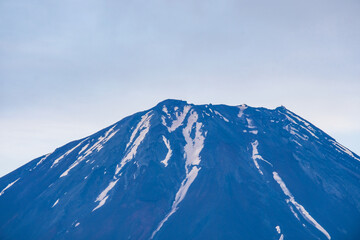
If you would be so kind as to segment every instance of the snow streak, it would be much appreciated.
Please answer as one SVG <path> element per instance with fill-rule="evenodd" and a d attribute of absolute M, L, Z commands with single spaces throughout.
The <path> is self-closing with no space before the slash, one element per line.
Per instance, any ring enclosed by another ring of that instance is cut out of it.
<path fill-rule="evenodd" d="M 294 197 L 288 189 L 285 184 L 280 177 L 277 172 L 273 172 L 273 176 L 274 180 L 278 183 L 281 188 L 283 192 L 288 198 L 286 201 L 289 205 L 289 201 L 292 204 L 305 219 L 320 231 L 330 240 L 331 238 L 327 231 L 312 217 L 302 205 L 297 202 L 296 201 Z"/>
<path fill-rule="evenodd" d="M 260 167 L 257 161 L 257 160 L 260 156 L 261 159 L 261 157 L 262 156 L 258 155 L 257 145 L 258 147 L 258 141 L 256 140 L 255 142 L 251 143 L 252 145 L 253 150 L 252 151 L 252 158 L 256 167 L 261 175 L 263 175 L 263 173 L 260 169 Z"/>
<path fill-rule="evenodd" d="M 255 140 L 255 141 L 251 143 L 252 147 L 252 158 L 256 167 L 261 175 L 263 175 L 263 172 L 261 170 L 257 160 L 261 160 L 267 163 L 272 166 L 274 166 L 271 163 L 262 158 L 262 157 L 259 153 L 257 148 L 259 144 L 257 140 Z"/>
<path fill-rule="evenodd" d="M 152 234 L 151 239 L 153 239 L 156 234 L 161 228 L 163 225 L 169 218 L 172 215 L 178 210 L 178 206 L 185 197 L 189 188 L 196 178 L 201 168 L 198 167 L 200 163 L 201 159 L 199 155 L 203 148 L 204 144 L 205 137 L 201 129 L 203 125 L 199 122 L 197 122 L 198 118 L 198 114 L 192 110 L 188 119 L 187 126 L 183 129 L 183 133 L 186 143 L 184 150 L 185 151 L 184 156 L 186 160 L 185 165 L 186 177 L 182 182 L 180 188 L 176 194 L 175 199 L 172 205 L 171 210 L 159 224 L 156 230 Z M 191 134 L 194 127 L 195 127 L 195 134 L 194 138 L 191 138 Z"/>
<path fill-rule="evenodd" d="M 258 132 L 258 130 L 256 130 L 256 126 L 254 124 L 252 119 L 248 118 L 246 118 L 247 123 L 247 127 L 250 129 L 249 132 L 250 133 L 255 134 L 255 136 Z"/>
<path fill-rule="evenodd" d="M 280 233 L 282 232 L 281 231 L 280 226 L 276 226 L 275 228 L 276 228 L 278 234 L 280 234 L 280 236 L 279 240 L 283 240 L 284 239 L 284 235 Z"/>
<path fill-rule="evenodd" d="M 8 189 L 17 182 L 20 178 L 17 179 L 9 184 L 0 192 L 0 196 L 2 196 L 7 189 Z"/>
<path fill-rule="evenodd" d="M 315 131 L 310 125 L 310 124 L 303 120 L 298 117 L 289 111 L 286 112 L 290 115 L 288 115 L 284 114 L 287 119 L 291 122 L 297 126 L 299 126 L 306 131 L 311 135 L 316 138 L 319 139 L 314 133 Z M 294 118 L 299 122 L 297 122 L 292 118 Z M 305 126 L 305 127 L 301 124 L 299 123 L 303 123 Z"/>
<path fill-rule="evenodd" d="M 168 151 L 164 160 L 161 161 L 161 164 L 162 162 L 165 166 L 166 167 L 167 167 L 169 159 L 170 159 L 172 155 L 172 151 L 171 149 L 169 140 L 165 138 L 167 137 L 163 136 L 162 135 L 164 143 L 166 146 L 168 150 Z"/>
<path fill-rule="evenodd" d="M 58 204 L 59 200 L 58 198 L 52 206 L 52 208 Z"/>
<path fill-rule="evenodd" d="M 359 161 L 360 161 L 360 159 L 354 155 L 351 151 L 339 143 L 333 140 L 330 140 L 336 148 L 335 148 L 338 152 L 342 152 L 340 151 L 344 152 L 351 157 Z"/>
<path fill-rule="evenodd" d="M 214 113 L 224 120 L 224 121 L 229 122 L 229 120 L 217 111 L 215 110 L 214 109 Z"/>
<path fill-rule="evenodd" d="M 238 106 L 240 110 L 238 114 L 238 117 L 241 118 L 243 116 L 245 108 L 246 110 L 247 108 L 248 107 L 244 104 L 242 105 L 240 105 Z"/>
<path fill-rule="evenodd" d="M 115 125 L 107 131 L 104 135 L 99 137 L 97 142 L 88 149 L 85 151 L 85 149 L 90 145 L 88 144 L 87 144 L 83 147 L 79 153 L 85 152 L 84 153 L 78 157 L 76 161 L 72 164 L 70 166 L 65 172 L 61 174 L 60 178 L 68 175 L 69 172 L 80 163 L 84 160 L 87 159 L 85 158 L 94 152 L 92 151 L 96 151 L 98 152 L 102 149 L 104 144 L 110 140 L 118 131 L 119 130 L 114 131 Z M 87 140 L 86 138 L 84 141 Z"/>
<path fill-rule="evenodd" d="M 125 151 L 125 155 L 121 161 L 116 167 L 115 172 L 113 179 L 109 184 L 99 195 L 95 201 L 100 203 L 91 211 L 94 211 L 103 206 L 108 198 L 108 194 L 110 190 L 114 188 L 119 179 L 118 177 L 122 175 L 119 173 L 124 166 L 136 156 L 137 150 L 139 146 L 142 142 L 150 129 L 151 111 L 144 114 L 134 130 L 131 135 L 130 140 L 126 146 Z"/>
<path fill-rule="evenodd" d="M 117 175 L 126 164 L 134 158 L 137 152 L 137 150 L 139 146 L 142 142 L 147 134 L 150 128 L 150 121 L 152 116 L 151 111 L 142 116 L 142 117 L 140 121 L 137 125 L 130 138 L 130 140 L 126 146 L 125 152 L 126 152 L 125 156 L 117 166 L 116 165 L 115 175 Z"/>
<path fill-rule="evenodd" d="M 46 160 L 46 158 L 52 153 L 48 153 L 50 154 L 47 154 L 41 159 L 40 160 L 36 165 L 34 169 L 39 165 L 45 160 Z"/>
<path fill-rule="evenodd" d="M 282 127 L 286 130 L 291 134 L 298 138 L 304 140 L 302 141 L 306 141 L 310 138 L 306 135 L 300 134 L 298 130 L 292 126 L 290 125 L 285 125 L 287 126 Z"/>
<path fill-rule="evenodd" d="M 52 168 L 61 160 L 72 152 L 82 144 L 86 139 L 82 141 L 74 147 L 61 156 L 55 160 L 50 168 Z"/>
<path fill-rule="evenodd" d="M 165 121 L 165 117 L 163 115 L 162 118 L 162 124 L 167 127 L 168 131 L 171 132 L 175 131 L 179 126 L 181 126 L 190 109 L 191 109 L 191 106 L 187 105 L 183 107 L 183 112 L 176 111 L 178 110 L 179 109 L 174 109 L 176 112 L 175 111 L 175 115 L 176 119 L 174 120 L 173 121 L 170 127 L 168 127 Z M 163 111 L 169 116 L 168 111 L 167 113 L 167 109 L 166 112 L 165 112 L 163 108 Z"/>
<path fill-rule="evenodd" d="M 95 202 L 99 202 L 99 203 L 92 211 L 92 212 L 101 207 L 104 205 L 108 197 L 108 195 L 107 195 L 110 190 L 114 187 L 119 179 L 118 179 L 114 181 L 111 181 L 109 184 L 97 198 L 95 201 Z"/>

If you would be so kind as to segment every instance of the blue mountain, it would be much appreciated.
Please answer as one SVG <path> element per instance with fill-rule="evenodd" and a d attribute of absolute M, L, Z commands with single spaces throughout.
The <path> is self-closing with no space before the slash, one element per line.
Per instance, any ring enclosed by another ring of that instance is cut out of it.
<path fill-rule="evenodd" d="M 0 239 L 6 240 L 59 239 L 203 239 L 207 240 L 216 239 L 271 239 L 275 240 L 292 239 L 360 239 L 360 157 L 312 124 L 284 107 L 274 109 L 256 108 L 245 105 L 234 106 L 220 105 L 194 105 L 180 100 L 166 100 L 149 110 L 132 115 L 90 136 L 69 143 L 28 163 L 0 179 Z"/>

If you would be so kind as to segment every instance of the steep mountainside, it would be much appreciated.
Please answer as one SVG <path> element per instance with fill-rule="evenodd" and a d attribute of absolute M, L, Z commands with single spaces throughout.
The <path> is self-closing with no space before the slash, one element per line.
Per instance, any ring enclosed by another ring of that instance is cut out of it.
<path fill-rule="evenodd" d="M 264 108 L 255 108 L 244 105 L 237 106 L 215 105 L 193 105 L 179 100 L 166 100 L 149 110 L 132 115 L 90 136 L 70 143 L 32 161 L 0 179 L 0 239 L 198 239 L 277 239 L 360 239 L 360 158 L 315 126 L 283 107 L 272 110 Z"/>

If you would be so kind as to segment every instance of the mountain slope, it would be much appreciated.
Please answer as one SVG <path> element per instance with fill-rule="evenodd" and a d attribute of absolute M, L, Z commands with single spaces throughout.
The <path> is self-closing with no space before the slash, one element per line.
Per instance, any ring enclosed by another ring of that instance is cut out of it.
<path fill-rule="evenodd" d="M 0 239 L 358 239 L 360 218 L 360 158 L 315 126 L 283 107 L 272 110 L 247 106 L 205 105 L 193 105 L 177 100 L 166 100 L 149 110 L 132 115 L 88 137 L 70 143 L 32 161 L 0 179 Z"/>

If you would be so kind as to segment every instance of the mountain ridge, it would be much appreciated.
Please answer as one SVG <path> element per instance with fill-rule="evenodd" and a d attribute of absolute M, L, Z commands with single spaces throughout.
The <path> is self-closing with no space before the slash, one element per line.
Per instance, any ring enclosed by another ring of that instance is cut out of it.
<path fill-rule="evenodd" d="M 244 104 L 235 106 L 205 104 L 201 105 L 189 104 L 185 101 L 168 99 L 147 110 L 129 116 L 87 137 L 70 142 L 48 154 L 35 159 L 0 179 L 0 210 L 5 213 L 0 218 L 0 237 L 7 239 L 30 239 L 65 239 L 69 237 L 84 239 L 90 236 L 95 239 L 131 238 L 140 239 L 213 239 L 223 238 L 236 239 L 282 239 L 327 239 L 341 237 L 349 239 L 358 234 L 354 221 L 360 219 L 359 156 L 344 147 L 314 125 L 282 106 L 272 109 L 250 107 Z M 263 231 L 253 231 L 255 226 L 260 226 Z M 187 226 L 182 222 L 192 219 Z M 340 220 L 331 220 L 336 215 Z"/>

